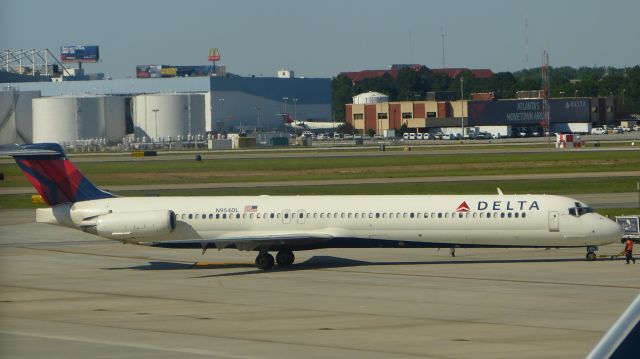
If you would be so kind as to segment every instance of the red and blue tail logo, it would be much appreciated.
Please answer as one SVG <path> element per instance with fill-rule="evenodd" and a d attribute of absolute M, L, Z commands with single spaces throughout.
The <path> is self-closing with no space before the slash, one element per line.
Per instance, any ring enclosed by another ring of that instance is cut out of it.
<path fill-rule="evenodd" d="M 60 145 L 53 142 L 21 146 L 20 150 L 9 153 L 14 159 L 27 178 L 47 203 L 51 206 L 64 203 L 75 202 L 115 197 L 116 196 L 98 188 L 92 183 L 69 161 Z"/>

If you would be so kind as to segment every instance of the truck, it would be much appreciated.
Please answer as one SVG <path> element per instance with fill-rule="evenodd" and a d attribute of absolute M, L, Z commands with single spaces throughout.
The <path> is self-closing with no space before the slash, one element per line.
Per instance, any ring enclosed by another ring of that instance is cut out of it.
<path fill-rule="evenodd" d="M 630 216 L 616 216 L 616 221 L 622 228 L 624 232 L 623 236 L 621 240 L 624 241 L 627 239 L 631 239 L 637 243 L 640 241 L 640 215 L 632 215 Z"/>

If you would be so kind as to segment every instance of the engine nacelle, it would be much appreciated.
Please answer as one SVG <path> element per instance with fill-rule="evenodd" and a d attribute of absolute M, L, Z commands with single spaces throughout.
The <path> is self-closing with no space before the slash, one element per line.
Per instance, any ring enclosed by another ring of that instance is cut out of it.
<path fill-rule="evenodd" d="M 108 238 L 115 239 L 147 239 L 167 235 L 174 231 L 176 227 L 176 216 L 174 212 L 170 210 L 158 210 L 154 211 L 139 211 L 112 213 L 98 216 L 95 223 L 95 230 L 97 235 Z"/>

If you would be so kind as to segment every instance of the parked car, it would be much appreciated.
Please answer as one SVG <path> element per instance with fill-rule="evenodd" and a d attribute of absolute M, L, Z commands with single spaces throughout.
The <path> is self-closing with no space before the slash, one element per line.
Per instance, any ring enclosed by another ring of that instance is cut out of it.
<path fill-rule="evenodd" d="M 591 134 L 594 135 L 603 135 L 607 133 L 606 129 L 605 129 L 601 127 L 594 127 L 593 129 L 592 127 Z"/>
<path fill-rule="evenodd" d="M 405 132 L 404 134 L 403 132 L 403 138 L 404 140 L 408 140 L 409 138 L 409 133 Z"/>
<path fill-rule="evenodd" d="M 416 140 L 423 140 L 423 134 L 421 133 L 417 133 L 416 136 Z"/>
<path fill-rule="evenodd" d="M 416 138 L 416 133 L 410 133 L 409 135 L 409 139 L 411 140 L 415 140 Z"/>

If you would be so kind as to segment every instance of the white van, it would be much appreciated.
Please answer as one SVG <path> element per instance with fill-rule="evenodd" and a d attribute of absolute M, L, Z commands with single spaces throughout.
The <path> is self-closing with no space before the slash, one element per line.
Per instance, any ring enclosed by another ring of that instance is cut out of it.
<path fill-rule="evenodd" d="M 403 138 L 404 140 L 408 140 L 409 138 L 409 133 L 405 132 L 404 134 L 403 132 Z"/>
<path fill-rule="evenodd" d="M 410 133 L 409 135 L 409 139 L 411 140 L 415 140 L 416 138 L 416 133 Z"/>
<path fill-rule="evenodd" d="M 423 140 L 423 134 L 421 133 L 417 133 L 416 135 L 416 139 L 419 140 Z"/>
<path fill-rule="evenodd" d="M 607 133 L 606 129 L 605 129 L 601 127 L 594 127 L 596 128 L 592 128 L 591 133 L 593 135 L 602 135 Z"/>

